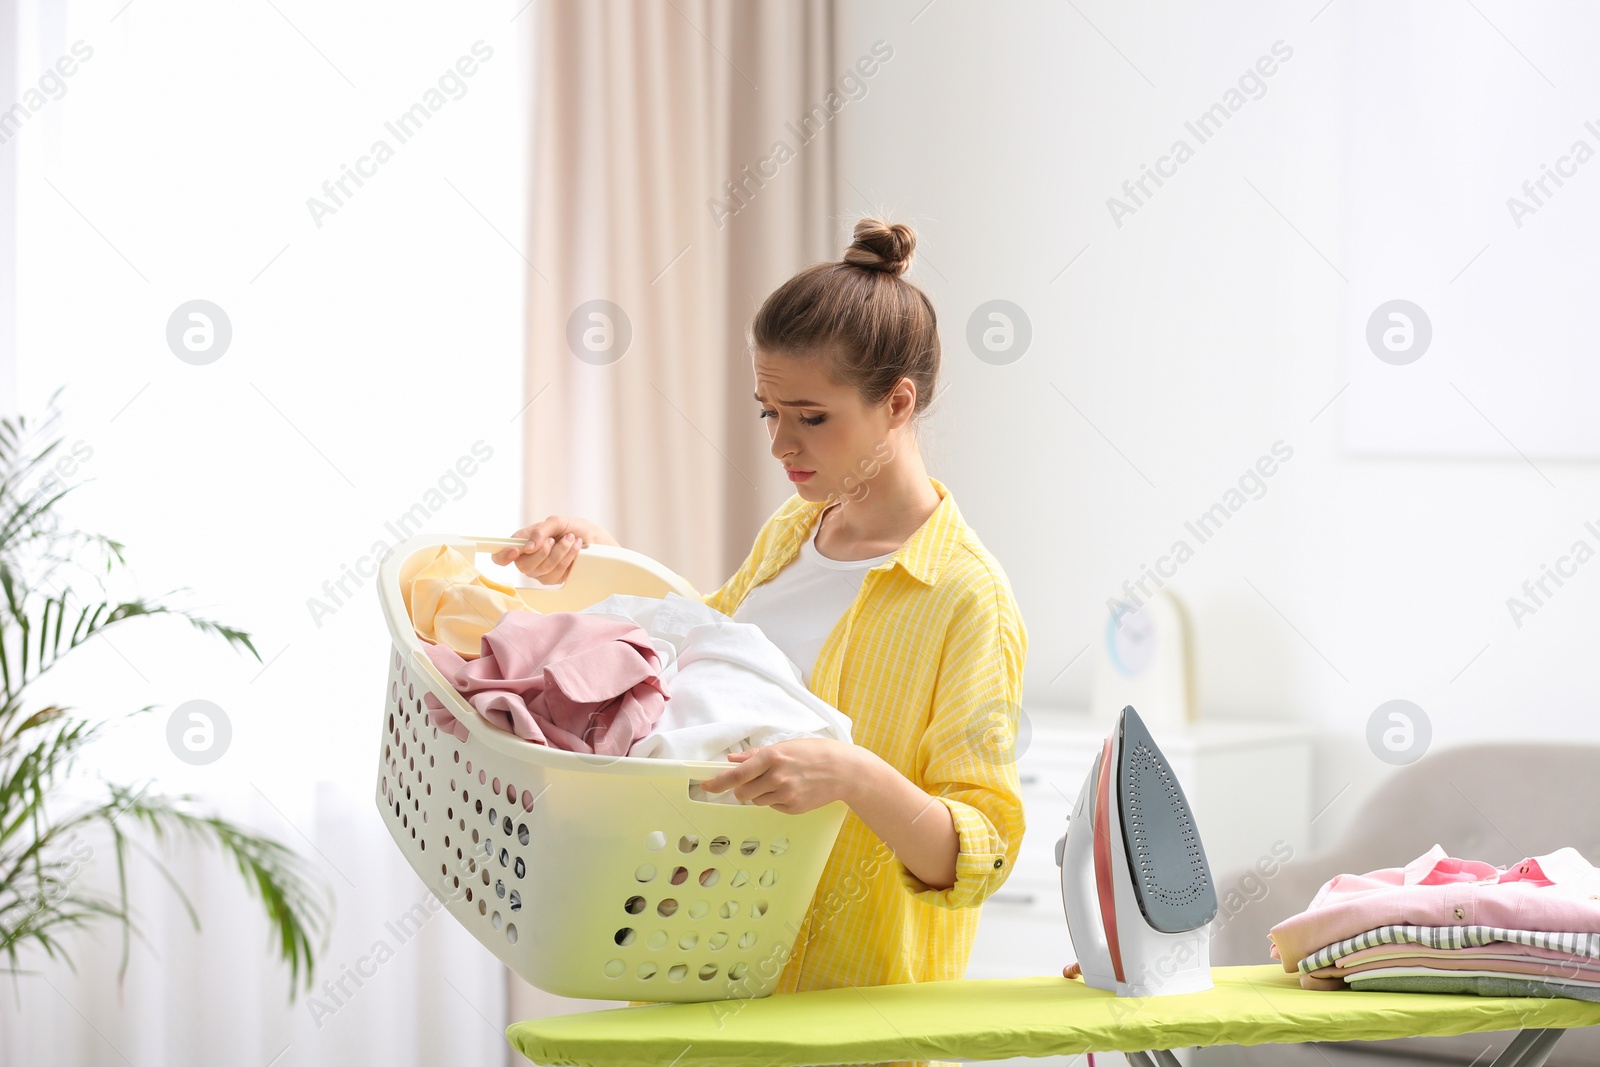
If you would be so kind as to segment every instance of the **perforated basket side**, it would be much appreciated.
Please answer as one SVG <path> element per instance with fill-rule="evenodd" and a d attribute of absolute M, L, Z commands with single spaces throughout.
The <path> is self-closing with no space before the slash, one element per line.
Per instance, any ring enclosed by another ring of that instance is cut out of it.
<path fill-rule="evenodd" d="M 377 800 L 392 836 L 435 898 L 505 964 L 538 988 L 561 996 L 613 1000 L 704 1001 L 767 995 L 777 982 L 847 810 L 841 802 L 795 817 L 760 806 L 694 801 L 681 766 L 633 759 L 606 766 L 539 746 L 480 738 L 460 740 L 428 724 L 422 698 L 436 683 L 396 648 L 390 657 Z"/>

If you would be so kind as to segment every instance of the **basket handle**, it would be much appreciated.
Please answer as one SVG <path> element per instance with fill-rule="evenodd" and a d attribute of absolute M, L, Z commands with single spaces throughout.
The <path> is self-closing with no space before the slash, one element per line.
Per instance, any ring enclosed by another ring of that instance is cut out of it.
<path fill-rule="evenodd" d="M 688 776 L 692 781 L 702 781 L 710 778 L 736 765 L 730 761 L 719 762 L 715 761 L 684 760 L 675 762 L 680 766 L 691 772 Z M 696 775 L 694 771 L 702 771 L 706 773 Z"/>
<path fill-rule="evenodd" d="M 488 554 L 502 547 L 520 547 L 528 542 L 526 538 L 468 538 L 467 540 L 477 554 Z M 590 547 L 586 542 L 581 547 L 585 548 Z"/>
<path fill-rule="evenodd" d="M 644 564 L 665 577 L 669 576 L 685 586 L 689 583 L 650 557 L 636 551 L 619 546 L 588 542 L 580 539 L 579 546 L 580 559 L 585 555 L 597 558 L 633 561 Z M 466 537 L 452 545 L 458 549 L 470 547 L 475 554 L 491 554 L 500 548 L 511 547 L 520 548 L 528 543 L 526 538 Z"/>
<path fill-rule="evenodd" d="M 439 693 L 439 698 L 470 736 L 481 730 L 494 730 L 496 728 L 483 722 L 476 711 L 444 676 L 423 650 L 414 648 L 411 655 L 414 668 L 430 679 Z M 667 772 L 675 769 L 684 772 L 690 781 L 704 781 L 736 765 L 731 761 L 671 760 L 658 760 L 651 758 L 649 762 Z M 644 757 L 622 757 L 640 759 Z"/>

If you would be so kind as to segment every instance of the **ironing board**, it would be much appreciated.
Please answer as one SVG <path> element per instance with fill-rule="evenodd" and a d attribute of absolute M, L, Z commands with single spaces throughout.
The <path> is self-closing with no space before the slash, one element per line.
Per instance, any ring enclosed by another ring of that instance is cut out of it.
<path fill-rule="evenodd" d="M 1600 1004 L 1568 999 L 1479 997 L 1475 995 L 1304 990 L 1279 964 L 1213 968 L 1214 989 L 1193 994 L 1124 999 L 1061 976 L 958 981 L 832 989 L 711 1003 L 641 1005 L 519 1022 L 507 1029 L 509 1042 L 535 1064 L 592 1067 L 786 1067 L 902 1060 L 993 1060 L 1119 1050 L 1140 1066 L 1177 1067 L 1171 1049 L 1191 1046 L 1383 1039 L 1510 1030 L 1522 1031 L 1490 1067 L 1541 1067 L 1563 1029 L 1600 1024 Z"/>

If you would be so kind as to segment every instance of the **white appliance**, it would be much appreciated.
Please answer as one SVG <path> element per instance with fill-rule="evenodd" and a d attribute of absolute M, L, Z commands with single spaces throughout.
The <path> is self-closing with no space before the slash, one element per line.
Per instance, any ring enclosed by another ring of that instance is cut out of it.
<path fill-rule="evenodd" d="M 1218 900 L 1197 825 L 1175 774 L 1131 704 L 1123 709 L 1084 782 L 1070 816 L 1066 835 L 1055 846 L 1070 937 L 1087 985 L 1134 997 L 1198 992 L 1212 987 L 1209 950 L 1210 924 L 1218 910 Z"/>

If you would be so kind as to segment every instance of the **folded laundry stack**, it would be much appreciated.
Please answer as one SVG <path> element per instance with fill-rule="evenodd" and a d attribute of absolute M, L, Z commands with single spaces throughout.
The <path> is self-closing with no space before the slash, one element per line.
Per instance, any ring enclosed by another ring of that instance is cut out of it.
<path fill-rule="evenodd" d="M 1271 928 L 1272 952 L 1305 988 L 1464 993 L 1492 996 L 1562 997 L 1600 1002 L 1600 872 L 1571 847 L 1502 867 L 1480 861 L 1451 858 L 1437 845 L 1404 867 L 1387 868 L 1360 875 L 1341 874 L 1324 884 L 1306 909 Z"/>

